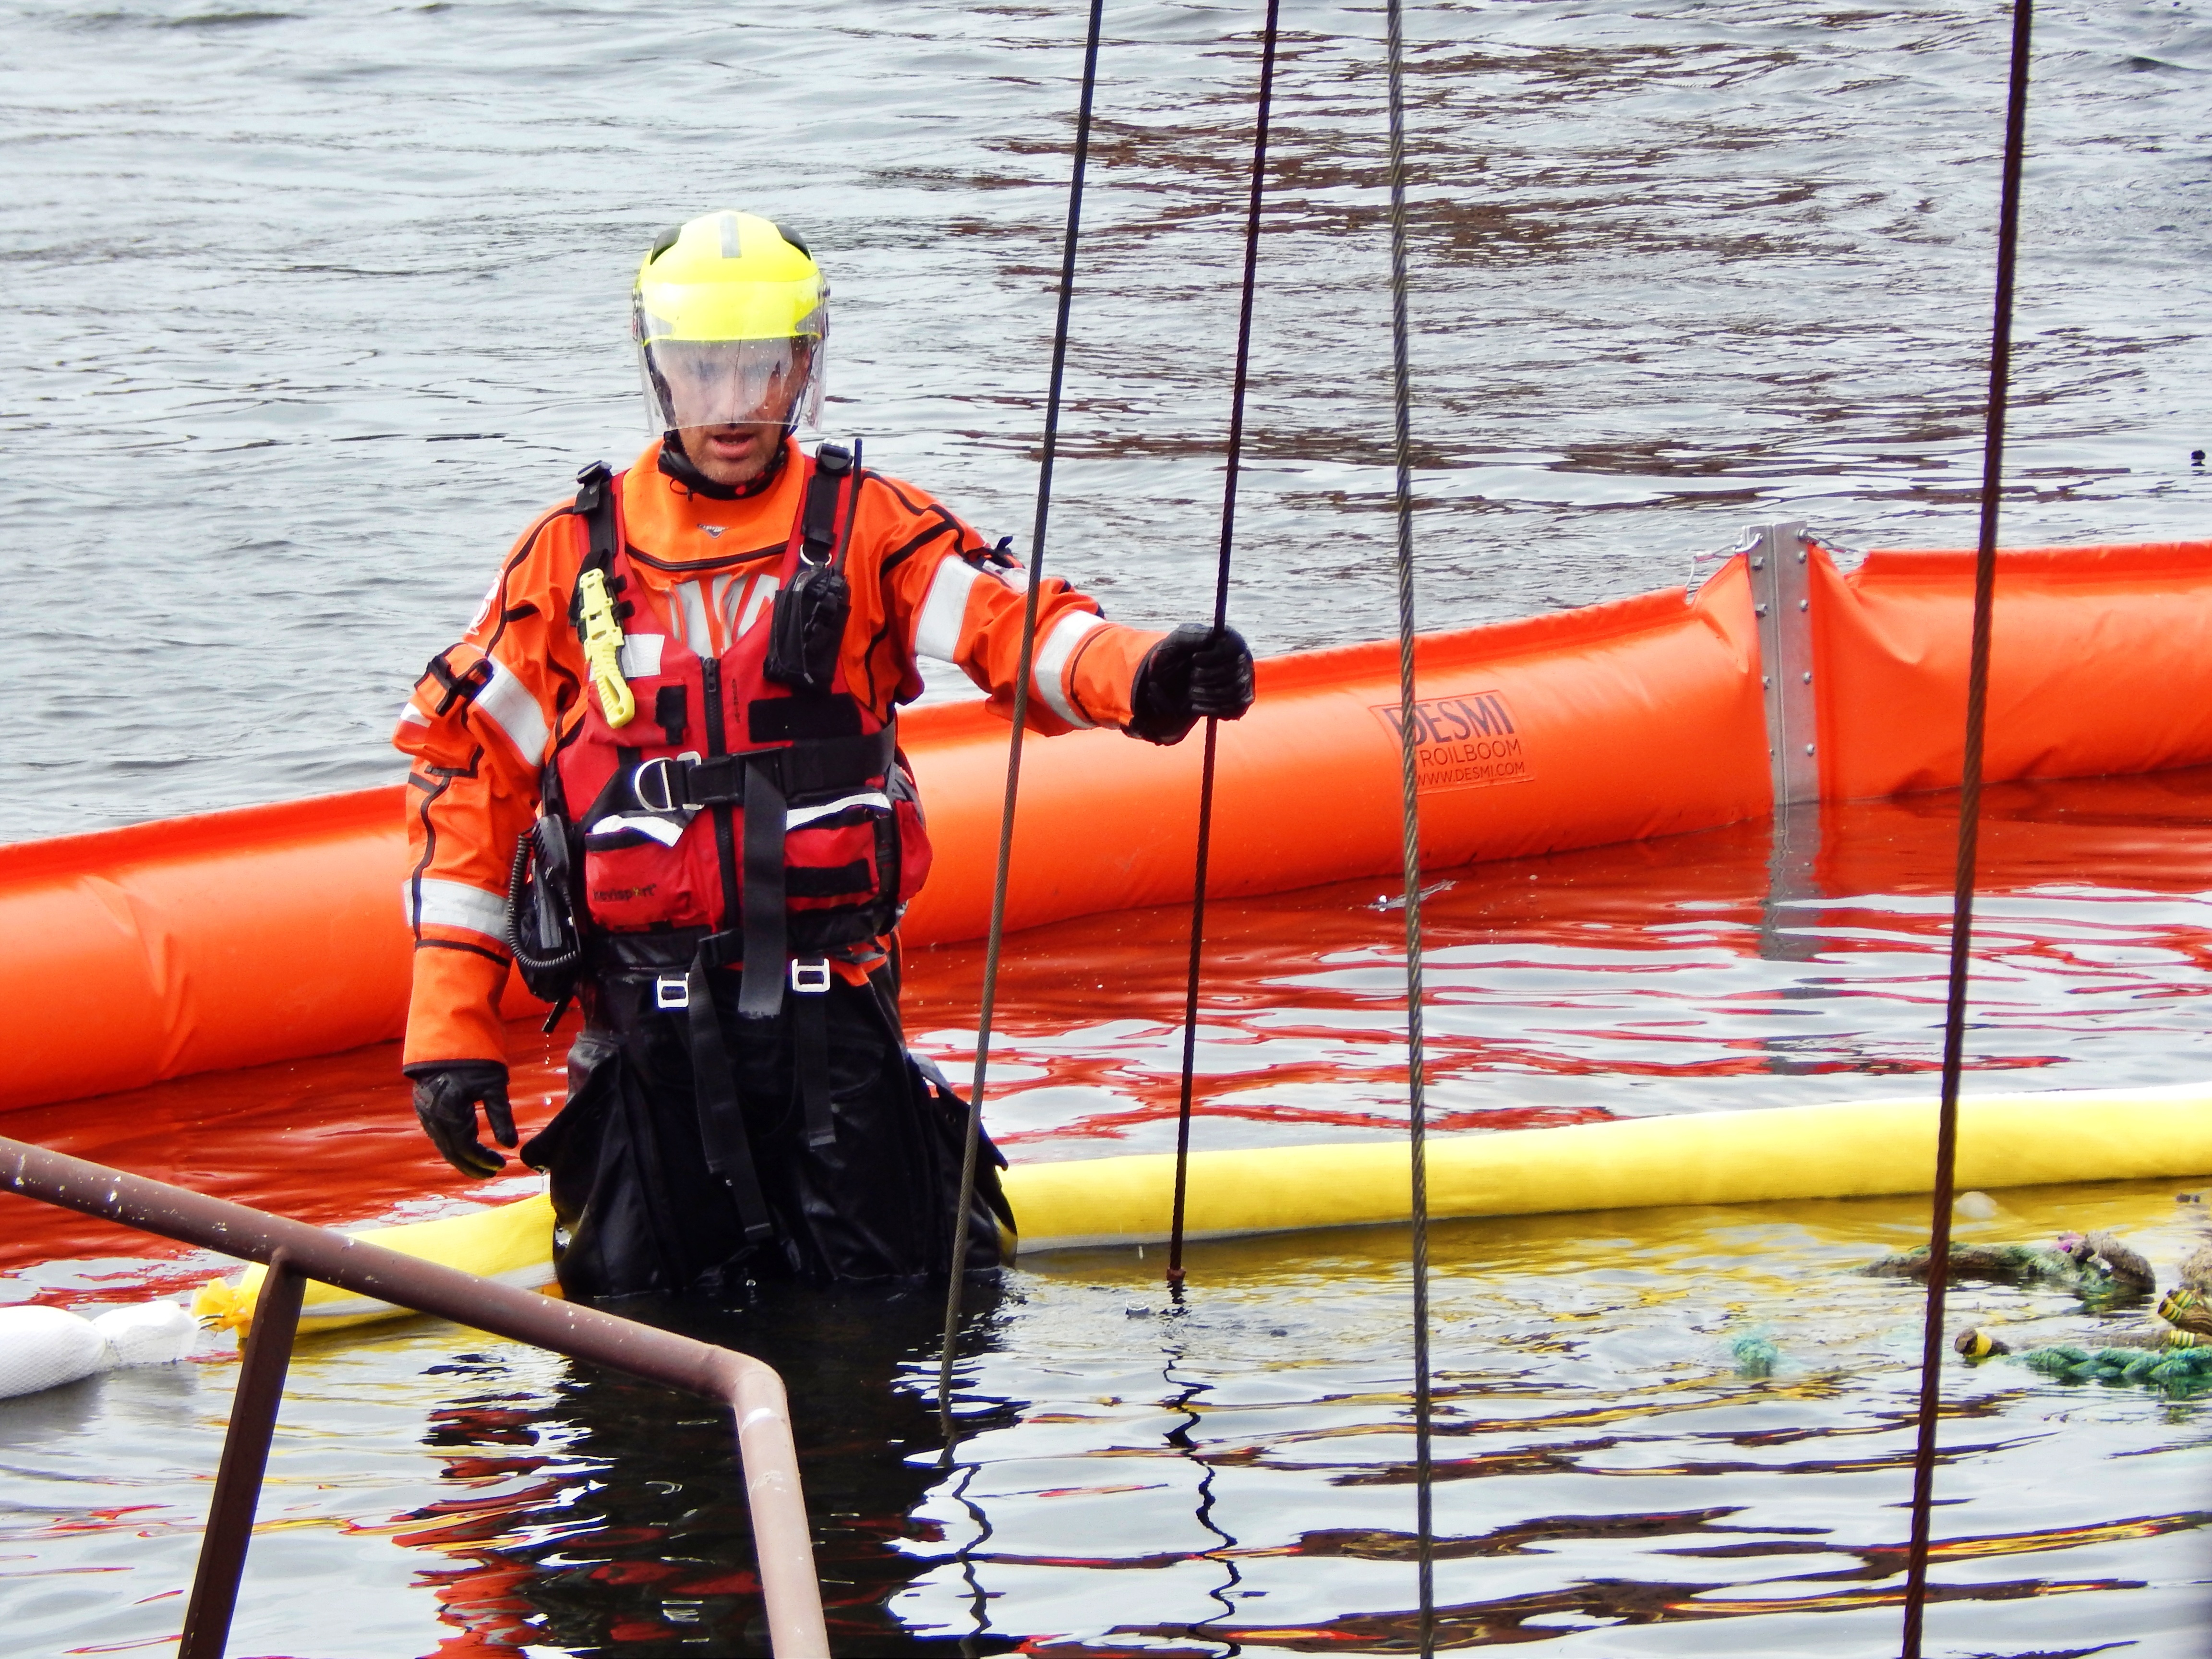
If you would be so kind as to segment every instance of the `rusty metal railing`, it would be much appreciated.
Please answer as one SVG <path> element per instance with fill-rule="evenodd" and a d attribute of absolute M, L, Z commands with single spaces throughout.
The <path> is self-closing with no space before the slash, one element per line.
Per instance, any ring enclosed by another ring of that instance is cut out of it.
<path fill-rule="evenodd" d="M 0 1137 L 0 1188 L 268 1267 L 249 1333 L 177 1659 L 222 1659 L 306 1283 L 310 1279 L 726 1402 L 735 1419 L 772 1650 L 777 1659 L 827 1659 L 829 1649 L 785 1389 L 776 1372 L 757 1359 L 653 1328 L 407 1256 L 368 1242 Z"/>

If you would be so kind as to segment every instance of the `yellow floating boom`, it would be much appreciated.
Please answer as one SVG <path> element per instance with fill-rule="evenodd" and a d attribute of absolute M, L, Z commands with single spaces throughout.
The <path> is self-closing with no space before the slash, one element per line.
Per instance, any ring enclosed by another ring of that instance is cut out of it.
<path fill-rule="evenodd" d="M 1456 1134 L 1429 1143 L 1430 1213 L 1435 1219 L 1925 1193 L 1933 1186 L 1936 1112 L 1932 1100 L 1915 1099 L 1674 1114 L 1551 1128 Z M 1962 1190 L 2212 1175 L 2212 1089 L 2193 1086 L 1986 1097 L 1961 1103 L 1957 1182 Z M 1189 1163 L 1186 1235 L 1193 1240 L 1403 1222 L 1410 1216 L 1410 1155 L 1401 1139 L 1194 1153 Z M 1017 1164 L 1003 1175 L 1024 1252 L 1151 1243 L 1169 1235 L 1174 1158 L 1152 1154 Z M 552 1212 L 544 1197 L 366 1235 L 412 1255 L 525 1285 L 550 1284 Z M 308 1286 L 301 1328 L 324 1330 L 392 1316 L 400 1310 L 318 1285 Z M 194 1309 L 204 1319 L 240 1325 L 249 1315 L 262 1270 L 252 1267 L 235 1286 L 217 1281 L 203 1288 Z"/>
<path fill-rule="evenodd" d="M 1659 1206 L 1926 1193 L 1933 1188 L 1937 1109 L 1921 1098 L 1674 1114 L 1556 1127 L 1432 1138 L 1428 1145 L 1429 1212 L 1439 1219 Z M 1956 1179 L 1960 1190 L 2212 1174 L 2212 1089 L 2194 1085 L 2125 1091 L 2046 1092 L 1962 1101 Z M 1188 1167 L 1186 1237 L 1203 1240 L 1303 1229 L 1404 1222 L 1410 1216 L 1410 1159 L 1406 1142 L 1395 1139 L 1194 1153 Z M 1169 1237 L 1174 1160 L 1169 1153 L 1016 1165 L 1004 1173 L 1024 1251 L 1149 1243 Z"/>
<path fill-rule="evenodd" d="M 554 1217 L 549 1198 L 542 1195 L 431 1221 L 361 1231 L 359 1236 L 404 1255 L 473 1273 L 519 1288 L 539 1289 L 553 1283 L 551 1245 Z M 298 1328 L 303 1333 L 335 1329 L 407 1315 L 408 1310 L 312 1280 L 305 1287 Z M 218 1328 L 243 1329 L 249 1322 L 265 1270 L 258 1265 L 248 1267 L 235 1281 L 210 1280 L 196 1292 L 191 1310 L 201 1322 Z"/>

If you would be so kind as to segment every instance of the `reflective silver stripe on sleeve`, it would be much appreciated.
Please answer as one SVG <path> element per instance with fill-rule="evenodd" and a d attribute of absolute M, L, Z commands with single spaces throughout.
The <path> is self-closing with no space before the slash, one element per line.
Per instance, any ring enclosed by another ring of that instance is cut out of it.
<path fill-rule="evenodd" d="M 412 726 L 427 727 L 430 723 L 429 719 L 410 702 L 403 706 L 398 722 L 401 726 Z"/>
<path fill-rule="evenodd" d="M 917 619 L 913 648 L 915 654 L 947 662 L 956 662 L 969 595 L 978 574 L 962 557 L 947 556 L 939 562 Z"/>
<path fill-rule="evenodd" d="M 1054 625 L 1036 650 L 1032 687 L 1057 715 L 1072 725 L 1084 728 L 1096 724 L 1078 710 L 1063 684 L 1066 669 L 1079 643 L 1087 634 L 1103 624 L 1100 617 L 1086 612 L 1071 612 Z"/>
<path fill-rule="evenodd" d="M 403 883 L 403 902 L 411 930 L 418 933 L 422 927 L 435 926 L 476 933 L 505 946 L 507 902 L 503 895 L 477 889 L 465 883 L 425 877 Z"/>
<path fill-rule="evenodd" d="M 525 763 L 533 768 L 542 763 L 550 732 L 536 700 L 518 678 L 495 659 L 490 658 L 492 677 L 474 698 L 471 706 L 475 713 L 489 720 L 501 732 Z"/>

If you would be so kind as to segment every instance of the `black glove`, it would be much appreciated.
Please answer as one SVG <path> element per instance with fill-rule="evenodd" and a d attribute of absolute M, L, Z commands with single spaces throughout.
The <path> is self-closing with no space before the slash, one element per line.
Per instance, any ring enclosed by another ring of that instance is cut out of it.
<path fill-rule="evenodd" d="M 1133 718 L 1124 729 L 1131 734 L 1163 745 L 1179 742 L 1201 716 L 1240 719 L 1254 701 L 1254 660 L 1248 644 L 1235 629 L 1224 628 L 1218 635 L 1207 624 L 1186 623 L 1157 643 L 1140 662 L 1132 688 Z"/>
<path fill-rule="evenodd" d="M 477 1107 L 481 1101 L 484 1117 L 499 1145 L 512 1148 L 519 1142 L 507 1095 L 508 1071 L 503 1064 L 484 1060 L 417 1063 L 403 1068 L 414 1085 L 414 1105 L 423 1130 L 449 1164 L 465 1175 L 485 1178 L 498 1173 L 507 1160 L 478 1140 Z"/>

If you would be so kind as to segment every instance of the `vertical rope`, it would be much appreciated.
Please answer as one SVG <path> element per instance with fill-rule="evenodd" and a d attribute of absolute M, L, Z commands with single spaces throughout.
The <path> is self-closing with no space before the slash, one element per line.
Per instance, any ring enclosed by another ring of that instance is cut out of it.
<path fill-rule="evenodd" d="M 1225 630 L 1256 276 L 1262 196 L 1277 46 L 1279 0 L 1267 0 L 1245 237 L 1242 294 L 1233 380 L 1212 626 L 1216 639 Z M 1185 1013 L 1178 1123 L 1167 1283 L 1177 1286 L 1183 1281 L 1182 1250 L 1194 1067 L 1194 1048 L 1216 767 L 1218 719 L 1210 715 L 1206 720 Z"/>
<path fill-rule="evenodd" d="M 1902 1644 L 1903 1659 L 1919 1659 L 1927 1585 L 1954 1184 L 1983 772 L 1997 526 L 2008 401 L 2010 341 L 2032 30 L 2032 0 L 2014 0 L 1979 524 L 1940 1103 L 1938 1137 Z"/>
<path fill-rule="evenodd" d="M 1432 1418 L 1430 1352 L 1421 903 L 1415 679 L 1415 599 L 1413 588 L 1407 237 L 1405 188 L 1402 0 L 1387 0 L 1391 329 L 1401 773 L 1401 819 L 1407 1009 L 1416 1491 L 1419 1654 L 1433 1655 L 1435 1638 Z"/>
<path fill-rule="evenodd" d="M 1033 668 L 1035 635 L 1061 403 L 1082 204 L 1102 31 L 1103 0 L 1091 0 L 1066 221 L 1058 301 L 1016 684 L 1012 701 L 1006 778 L 998 845 L 973 1076 L 967 1121 L 940 1360 L 939 1407 L 944 1444 L 941 1462 L 949 1466 L 955 1440 L 951 1401 L 953 1370 L 975 1181 L 990 1039 L 1002 939 L 1022 752 Z"/>

